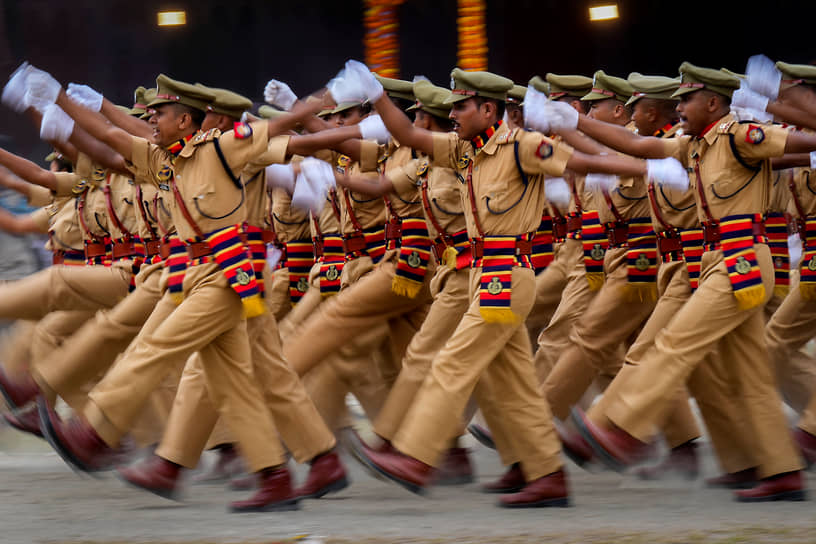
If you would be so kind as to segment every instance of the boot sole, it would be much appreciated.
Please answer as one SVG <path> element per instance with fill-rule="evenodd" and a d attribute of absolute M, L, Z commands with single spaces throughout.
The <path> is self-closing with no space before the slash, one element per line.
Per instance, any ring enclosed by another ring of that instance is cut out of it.
<path fill-rule="evenodd" d="M 313 493 L 304 495 L 297 495 L 301 499 L 317 499 L 322 497 L 329 493 L 337 492 L 349 486 L 349 479 L 344 475 L 343 477 L 325 486 L 319 490 Z"/>
<path fill-rule="evenodd" d="M 180 493 L 178 490 L 171 490 L 157 489 L 146 487 L 131 481 L 126 478 L 119 471 L 115 471 L 117 478 L 129 487 L 142 490 L 172 501 L 181 502 Z"/>
<path fill-rule="evenodd" d="M 524 486 L 514 486 L 516 487 L 501 488 L 493 489 L 485 488 L 481 488 L 481 492 L 487 494 L 509 494 L 518 492 L 522 490 Z"/>
<path fill-rule="evenodd" d="M 737 495 L 736 498 L 737 502 L 753 503 L 756 502 L 785 501 L 803 501 L 807 500 L 807 494 L 805 490 L 796 490 L 794 491 L 789 491 L 775 494 L 763 497 L 744 497 Z"/>
<path fill-rule="evenodd" d="M 529 508 L 552 507 L 570 507 L 569 498 L 558 498 L 556 499 L 550 499 L 529 503 L 507 504 L 500 501 L 498 505 L 505 508 Z"/>
<path fill-rule="evenodd" d="M 30 400 L 22 405 L 18 405 L 13 399 L 6 389 L 0 384 L 0 394 L 3 398 L 7 406 L 12 413 L 16 416 L 20 413 L 24 411 L 25 407 L 29 405 L 34 399 Z"/>
<path fill-rule="evenodd" d="M 571 408 L 571 414 L 572 418 L 579 433 L 586 441 L 591 446 L 597 457 L 601 460 L 604 465 L 617 472 L 622 472 L 628 467 L 615 458 L 604 448 L 598 443 L 585 424 L 581 415 L 575 408 Z"/>
<path fill-rule="evenodd" d="M 230 506 L 229 511 L 231 513 L 242 513 L 265 512 L 295 511 L 301 509 L 297 499 L 293 500 L 285 501 L 266 505 L 259 507 L 240 507 Z"/>
<path fill-rule="evenodd" d="M 35 436 L 39 438 L 44 439 L 42 431 L 40 430 L 35 431 L 16 424 L 8 419 L 9 418 L 4 418 L 4 419 L 8 425 L 16 430 Z M 12 414 L 16 417 L 19 417 L 18 414 Z"/>
<path fill-rule="evenodd" d="M 396 483 L 411 492 L 421 496 L 428 494 L 426 489 L 396 477 L 385 471 L 372 462 L 364 453 L 364 451 L 355 436 L 349 437 L 349 451 L 354 459 L 358 461 L 370 474 L 381 481 L 392 482 Z"/>
<path fill-rule="evenodd" d="M 40 397 L 37 400 L 37 405 L 38 415 L 40 419 L 40 426 L 43 433 L 43 437 L 68 466 L 76 473 L 80 475 L 90 475 L 98 478 L 89 467 L 75 458 L 75 456 L 66 448 L 62 444 L 56 437 L 57 433 L 51 422 L 46 398 Z"/>
<path fill-rule="evenodd" d="M 493 439 L 488 435 L 483 432 L 477 427 L 473 425 L 468 425 L 467 430 L 479 443 L 486 447 L 491 449 L 496 450 L 496 445 Z"/>

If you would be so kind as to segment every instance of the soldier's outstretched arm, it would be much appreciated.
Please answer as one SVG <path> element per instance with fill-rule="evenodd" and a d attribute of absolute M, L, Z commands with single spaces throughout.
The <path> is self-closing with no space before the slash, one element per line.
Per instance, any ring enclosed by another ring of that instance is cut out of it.
<path fill-rule="evenodd" d="M 30 161 L 24 158 L 11 153 L 4 149 L 0 148 L 0 165 L 4 166 L 11 172 L 23 180 L 38 185 L 45 187 L 53 192 L 57 192 L 58 184 L 56 176 L 50 171 L 42 168 Z"/>
<path fill-rule="evenodd" d="M 768 103 L 766 111 L 774 115 L 778 119 L 800 127 L 816 130 L 816 106 L 811 110 L 802 108 L 798 105 L 791 105 L 774 101 Z"/>
<path fill-rule="evenodd" d="M 359 138 L 361 138 L 360 130 L 357 125 L 333 128 L 303 135 L 291 136 L 287 150 L 287 155 L 300 155 L 304 156 L 311 155 L 321 150 L 328 149 L 333 149 L 345 154 L 355 161 L 359 160 L 360 148 Z"/>
<path fill-rule="evenodd" d="M 415 127 L 408 116 L 395 105 L 384 92 L 376 101 L 374 105 L 382 120 L 386 127 L 393 137 L 402 145 L 407 146 L 433 157 L 433 132 L 422 128 Z"/>
<path fill-rule="evenodd" d="M 646 161 L 625 156 L 617 155 L 591 155 L 575 150 L 567 162 L 567 169 L 581 174 L 585 174 L 593 172 L 623 176 L 645 176 L 648 172 Z"/>
<path fill-rule="evenodd" d="M 94 138 L 102 142 L 114 150 L 126 160 L 131 162 L 133 155 L 133 140 L 130 133 L 108 122 L 107 118 L 101 114 L 90 110 L 72 100 L 65 92 L 64 89 L 60 89 L 56 102 L 78 125 Z"/>
<path fill-rule="evenodd" d="M 577 129 L 595 140 L 613 149 L 633 156 L 645 158 L 667 158 L 664 141 L 655 137 L 638 135 L 623 127 L 592 119 L 582 114 L 578 114 Z"/>
<path fill-rule="evenodd" d="M 0 208 L 0 230 L 13 234 L 23 234 L 44 233 L 43 229 L 33 218 L 30 214 L 26 215 L 16 215 L 4 209 Z"/>
<path fill-rule="evenodd" d="M 342 186 L 356 192 L 375 197 L 386 195 L 395 191 L 394 183 L 385 174 L 375 177 L 371 177 L 356 175 L 351 176 L 342 174 L 335 172 L 334 174 L 338 185 Z"/>
<path fill-rule="evenodd" d="M 104 116 L 113 124 L 121 128 L 131 134 L 149 140 L 152 134 L 152 129 L 146 121 L 132 116 L 120 110 L 111 101 L 107 99 L 100 93 L 89 86 L 75 83 L 69 83 L 67 93 L 72 99 L 92 111 L 101 113 Z"/>

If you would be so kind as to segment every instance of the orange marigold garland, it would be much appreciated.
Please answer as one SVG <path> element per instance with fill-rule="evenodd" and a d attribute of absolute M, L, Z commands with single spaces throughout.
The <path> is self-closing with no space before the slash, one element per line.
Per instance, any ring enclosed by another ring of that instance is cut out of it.
<path fill-rule="evenodd" d="M 458 30 L 458 66 L 464 70 L 471 71 L 487 71 L 487 54 L 488 50 L 487 43 L 485 15 L 486 9 L 486 0 L 458 0 L 458 16 L 457 20 Z"/>
<path fill-rule="evenodd" d="M 405 0 L 365 0 L 364 26 L 366 30 L 364 40 L 366 63 L 371 70 L 384 77 L 399 78 L 400 74 L 399 59 L 399 26 L 398 7 Z"/>

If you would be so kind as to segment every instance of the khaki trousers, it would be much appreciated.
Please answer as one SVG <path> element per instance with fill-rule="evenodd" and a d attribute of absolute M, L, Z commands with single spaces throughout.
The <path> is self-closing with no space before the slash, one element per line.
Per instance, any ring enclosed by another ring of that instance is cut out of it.
<path fill-rule="evenodd" d="M 150 394 L 173 368 L 180 368 L 194 352 L 199 352 L 210 398 L 236 438 L 240 449 L 252 471 L 283 464 L 285 457 L 272 419 L 265 405 L 253 371 L 242 305 L 238 296 L 229 286 L 225 277 L 215 263 L 188 267 L 184 282 L 185 299 L 177 308 L 166 293 L 156 308 L 156 318 L 152 315 L 121 361 L 112 368 L 91 394 L 84 413 L 89 422 L 109 445 L 115 446 L 132 425 Z"/>
<path fill-rule="evenodd" d="M 816 334 L 816 302 L 803 300 L 799 288 L 799 275 L 796 271 L 791 278 L 791 286 L 788 294 L 773 314 L 765 327 L 765 339 L 783 398 L 796 411 L 802 413 L 816 387 L 816 360 L 798 351 Z"/>
<path fill-rule="evenodd" d="M 615 402 L 609 408 L 606 414 L 613 423 L 640 440 L 648 442 L 656 428 L 660 427 L 671 409 L 678 389 L 711 352 L 718 350 L 729 378 L 743 402 L 746 418 L 745 432 L 756 436 L 756 456 L 759 461 L 759 471 L 761 477 L 802 469 L 802 464 L 788 429 L 763 337 L 762 305 L 746 310 L 739 310 L 733 292 L 721 251 L 711 251 L 703 255 L 700 286 L 665 329 L 656 336 L 654 346 L 640 360 L 631 362 L 640 366 L 637 376 L 623 384 Z M 768 246 L 754 245 L 766 292 L 766 301 L 771 297 L 773 286 L 773 267 Z"/>
<path fill-rule="evenodd" d="M 512 451 L 519 456 L 525 477 L 530 481 L 558 470 L 561 466 L 560 445 L 554 430 L 548 405 L 538 392 L 535 374 L 532 364 L 530 343 L 524 321 L 534 302 L 535 277 L 531 269 L 515 268 L 512 275 L 512 310 L 520 318 L 517 324 L 485 322 L 480 314 L 478 296 L 481 268 L 471 270 L 470 287 L 470 305 L 452 336 L 434 360 L 429 372 L 393 442 L 398 450 L 431 465 L 437 465 L 443 452 L 461 429 L 461 418 L 472 392 L 480 401 L 477 383 L 481 379 L 492 389 L 494 402 L 492 406 L 480 405 L 488 426 L 504 431 L 494 435 L 498 448 Z"/>
<path fill-rule="evenodd" d="M 562 253 L 564 265 L 568 271 L 566 285 L 561 293 L 560 301 L 547 326 L 541 332 L 538 338 L 538 348 L 534 356 L 535 368 L 539 383 L 543 383 L 562 351 L 569 346 L 572 327 L 584 313 L 597 292 L 590 290 L 585 273 L 582 244 L 577 240 L 567 239 L 559 251 L 559 261 Z"/>
<path fill-rule="evenodd" d="M 422 385 L 428 373 L 434 358 L 455 331 L 470 303 L 469 292 L 470 269 L 452 270 L 446 266 L 440 266 L 430 284 L 430 290 L 434 299 L 426 318 L 420 329 L 414 336 L 405 353 L 400 372 L 389 393 L 387 398 L 373 425 L 375 433 L 384 439 L 392 440 Z"/>
<path fill-rule="evenodd" d="M 568 252 L 561 251 L 565 243 L 560 243 L 554 249 L 554 258 L 547 268 L 536 275 L 535 303 L 526 321 L 526 325 L 530 334 L 531 341 L 537 348 L 537 338 L 550 321 L 558 306 L 563 292 L 567 284 L 569 271 L 573 264 L 569 257 Z"/>
<path fill-rule="evenodd" d="M 81 411 L 87 399 L 83 389 L 85 385 L 107 372 L 118 356 L 125 350 L 141 329 L 161 298 L 160 281 L 163 269 L 161 264 L 144 265 L 136 277 L 136 289 L 110 310 L 99 311 L 55 351 L 45 358 L 34 362 L 32 374 L 43 390 L 55 396 L 61 396 L 75 411 Z"/>
<path fill-rule="evenodd" d="M 63 310 L 88 310 L 93 311 L 103 308 L 110 308 L 127 295 L 131 276 L 130 264 L 121 263 L 110 267 L 100 266 L 86 266 L 82 267 L 58 265 L 49 267 L 23 279 L 0 284 L 0 319 L 22 319 L 39 320 L 52 311 Z"/>
<path fill-rule="evenodd" d="M 621 345 L 625 343 L 648 318 L 655 306 L 655 301 L 630 302 L 623 297 L 627 283 L 626 248 L 611 248 L 606 253 L 604 261 L 604 283 L 579 320 L 575 322 L 569 335 L 569 344 L 560 354 L 556 363 L 541 386 L 541 391 L 549 403 L 553 415 L 562 420 L 567 419 L 571 407 L 578 402 L 596 378 L 603 384 L 609 384 L 624 363 L 619 354 Z"/>

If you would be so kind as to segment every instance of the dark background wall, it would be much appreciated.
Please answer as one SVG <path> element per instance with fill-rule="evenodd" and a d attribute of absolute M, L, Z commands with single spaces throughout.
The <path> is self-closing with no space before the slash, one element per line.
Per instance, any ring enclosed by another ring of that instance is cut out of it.
<path fill-rule="evenodd" d="M 132 102 L 132 90 L 139 85 L 150 86 L 160 71 L 176 78 L 229 88 L 261 101 L 264 82 L 273 77 L 289 82 L 297 93 L 305 93 L 325 85 L 348 58 L 363 59 L 363 0 L 299 0 L 291 3 L 272 0 L 0 0 L 0 82 L 24 59 L 52 72 L 59 80 L 89 83 L 119 104 Z M 816 0 L 777 0 L 772 2 L 619 0 L 620 20 L 590 24 L 587 13 L 590 0 L 488 0 L 489 68 L 524 84 L 533 75 L 547 72 L 592 74 L 596 68 L 625 77 L 630 71 L 674 75 L 683 59 L 702 65 L 743 70 L 748 56 L 762 51 L 775 59 L 804 63 L 816 60 Z M 402 77 L 422 74 L 444 86 L 456 61 L 456 0 L 407 0 L 400 8 Z M 48 150 L 37 140 L 35 130 L 10 111 L 0 107 L 0 144 L 37 159 Z M 161 29 L 155 25 L 157 10 L 186 9 L 188 21 L 186 27 Z"/>

